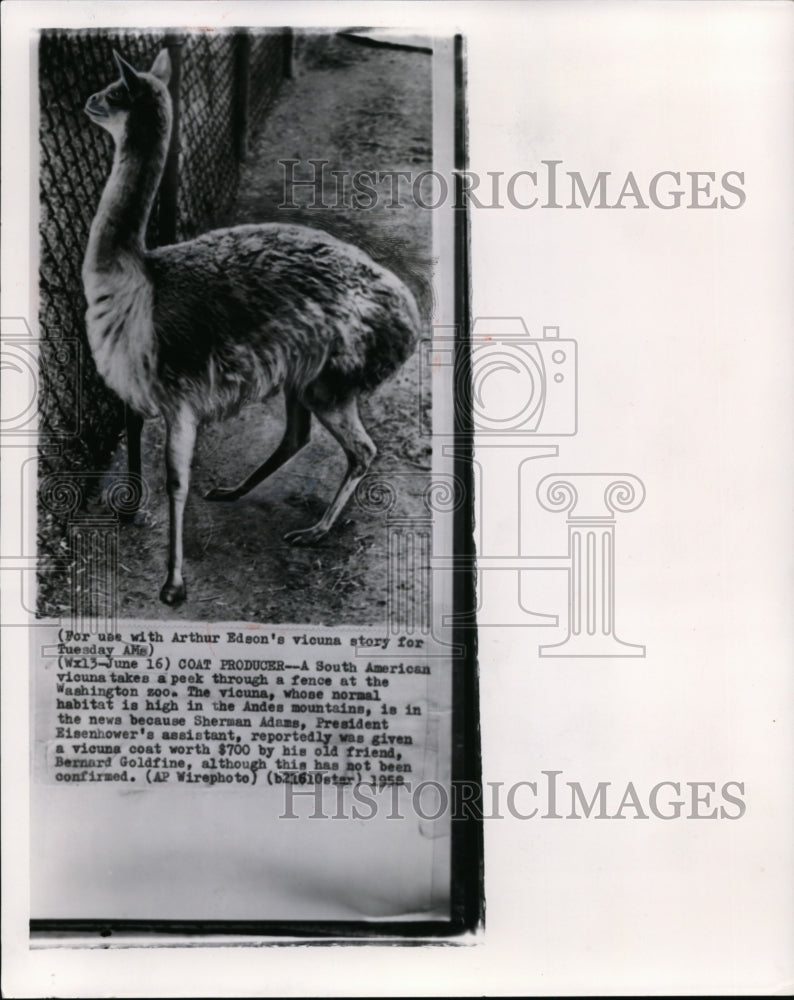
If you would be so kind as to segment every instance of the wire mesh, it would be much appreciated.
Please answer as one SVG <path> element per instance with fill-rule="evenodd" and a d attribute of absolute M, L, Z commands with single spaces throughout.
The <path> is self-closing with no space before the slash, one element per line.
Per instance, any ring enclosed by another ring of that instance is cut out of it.
<path fill-rule="evenodd" d="M 235 102 L 235 49 L 238 43 L 238 36 L 231 34 L 203 33 L 187 37 L 182 50 L 182 73 L 180 87 L 180 121 L 179 186 L 177 208 L 177 239 L 190 239 L 213 224 L 216 219 L 228 212 L 235 198 L 239 176 L 239 162 L 236 155 L 234 106 Z"/>
<path fill-rule="evenodd" d="M 251 33 L 250 42 L 250 119 L 254 128 L 263 122 L 266 112 L 275 100 L 282 81 L 291 72 L 292 33 L 287 28 L 281 31 L 266 33 Z"/>
<path fill-rule="evenodd" d="M 123 423 L 123 405 L 99 378 L 86 339 L 81 269 L 90 226 L 112 164 L 112 137 L 89 121 L 83 111 L 87 96 L 107 86 L 117 75 L 112 56 L 114 48 L 137 69 L 148 69 L 162 46 L 167 45 L 180 64 L 178 93 L 171 91 L 180 125 L 176 191 L 158 193 L 147 230 L 147 246 L 156 246 L 169 213 L 177 240 L 188 239 L 211 227 L 232 210 L 240 177 L 240 128 L 256 127 L 275 97 L 288 66 L 289 35 L 282 31 L 258 34 L 249 39 L 243 31 L 183 33 L 49 30 L 41 33 L 39 44 L 40 159 L 39 284 L 39 501 L 38 505 L 39 613 L 59 612 L 53 603 L 55 564 L 68 558 L 67 529 L 73 506 L 52 504 L 52 479 L 65 476 L 77 487 L 80 508 L 92 495 L 119 441 Z M 243 101 L 247 114 L 237 113 Z"/>

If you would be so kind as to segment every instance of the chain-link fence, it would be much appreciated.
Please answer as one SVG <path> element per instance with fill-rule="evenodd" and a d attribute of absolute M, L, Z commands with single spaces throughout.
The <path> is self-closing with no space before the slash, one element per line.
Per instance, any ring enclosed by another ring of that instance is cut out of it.
<path fill-rule="evenodd" d="M 188 239 L 197 235 L 230 207 L 236 195 L 239 169 L 239 156 L 236 137 L 238 122 L 235 111 L 242 98 L 236 85 L 235 61 L 243 40 L 242 36 L 217 35 L 212 32 L 187 37 L 180 54 L 181 69 L 179 121 L 180 148 L 178 164 L 179 184 L 176 212 L 176 235 L 178 239 Z"/>
<path fill-rule="evenodd" d="M 117 75 L 111 52 L 116 49 L 137 69 L 148 69 L 161 47 L 168 46 L 173 70 L 170 88 L 174 104 L 174 139 L 146 234 L 149 247 L 193 237 L 228 216 L 234 201 L 249 131 L 259 126 L 290 68 L 291 34 L 284 30 L 250 34 L 245 31 L 182 33 L 51 30 L 42 33 L 39 46 L 40 152 L 40 306 L 39 311 L 40 361 L 38 546 L 43 569 L 39 577 L 39 613 L 57 613 L 49 601 L 55 565 L 69 566 L 68 521 L 76 507 L 82 508 L 95 489 L 118 443 L 123 424 L 123 406 L 99 379 L 86 342 L 81 268 L 90 226 L 112 163 L 113 148 L 111 136 L 91 123 L 82 111 L 88 95 L 104 88 Z M 59 487 L 68 480 L 70 501 L 65 505 Z"/>
<path fill-rule="evenodd" d="M 264 114 L 275 98 L 282 79 L 291 75 L 292 67 L 293 33 L 285 30 L 278 46 L 274 45 L 273 36 L 265 33 L 253 33 L 249 36 L 250 94 L 250 116 L 252 121 L 261 121 Z"/>

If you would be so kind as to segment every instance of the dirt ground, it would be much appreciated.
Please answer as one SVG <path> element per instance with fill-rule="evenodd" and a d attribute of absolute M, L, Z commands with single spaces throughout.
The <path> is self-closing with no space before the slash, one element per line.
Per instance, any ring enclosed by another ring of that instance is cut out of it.
<path fill-rule="evenodd" d="M 317 521 L 333 495 L 346 468 L 343 452 L 315 420 L 310 445 L 250 494 L 231 504 L 205 502 L 202 497 L 212 486 L 234 484 L 263 461 L 278 442 L 283 425 L 283 400 L 279 396 L 268 403 L 250 407 L 228 422 L 203 429 L 197 446 L 185 524 L 185 574 L 189 598 L 178 610 L 161 605 L 157 595 L 165 577 L 168 521 L 164 478 L 162 421 L 147 421 L 144 432 L 144 474 L 151 492 L 143 518 L 120 528 L 119 607 L 120 617 L 340 624 L 385 624 L 387 596 L 386 516 L 351 501 L 329 536 L 312 548 L 293 547 L 281 538 L 285 532 Z M 327 170 L 407 170 L 415 174 L 432 167 L 431 56 L 425 52 L 365 47 L 341 38 L 298 45 L 295 78 L 286 82 L 276 103 L 251 143 L 235 212 L 222 225 L 264 221 L 296 221 L 323 227 L 359 245 L 390 267 L 412 287 L 426 314 L 430 313 L 431 212 L 409 203 L 389 208 L 388 181 L 378 187 L 382 197 L 375 208 L 278 209 L 283 199 L 283 158 L 301 161 L 295 175 L 305 177 L 310 159 L 329 160 Z M 430 479 L 429 397 L 420 384 L 420 351 L 391 379 L 362 404 L 362 418 L 380 452 L 370 472 L 393 481 L 398 500 L 391 514 L 404 517 L 426 515 L 422 494 Z M 314 198 L 311 190 L 295 189 L 295 201 L 304 206 Z M 337 202 L 334 178 L 328 175 L 325 202 Z M 122 468 L 125 460 L 122 448 L 115 463 Z"/>

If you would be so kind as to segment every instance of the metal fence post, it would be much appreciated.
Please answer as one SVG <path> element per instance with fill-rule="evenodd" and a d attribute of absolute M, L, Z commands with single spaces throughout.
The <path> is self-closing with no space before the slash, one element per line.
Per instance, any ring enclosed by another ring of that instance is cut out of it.
<path fill-rule="evenodd" d="M 164 43 L 169 53 L 171 64 L 171 77 L 169 86 L 173 107 L 173 117 L 171 139 L 159 191 L 160 198 L 158 228 L 158 240 L 161 245 L 177 242 L 177 213 L 179 173 L 180 125 L 180 91 L 182 46 L 185 40 L 177 36 L 167 36 Z"/>
<path fill-rule="evenodd" d="M 235 145 L 235 152 L 239 162 L 244 162 L 247 156 L 250 102 L 250 85 L 251 39 L 247 30 L 241 30 L 236 36 L 234 59 L 234 125 L 233 130 Z"/>

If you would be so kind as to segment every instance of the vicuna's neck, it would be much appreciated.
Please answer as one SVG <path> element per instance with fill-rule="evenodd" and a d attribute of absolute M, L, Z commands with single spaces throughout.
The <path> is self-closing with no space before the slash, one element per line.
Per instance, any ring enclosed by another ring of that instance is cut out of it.
<path fill-rule="evenodd" d="M 126 133 L 117 140 L 112 168 L 92 224 L 86 256 L 86 265 L 100 271 L 113 266 L 121 255 L 142 255 L 145 249 L 145 235 L 153 202 L 164 167 L 170 133 L 170 121 L 162 134 L 150 136 L 147 142 L 132 142 Z"/>

